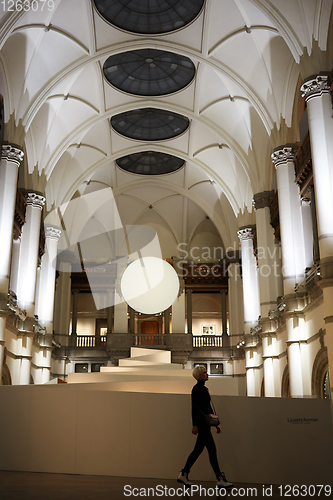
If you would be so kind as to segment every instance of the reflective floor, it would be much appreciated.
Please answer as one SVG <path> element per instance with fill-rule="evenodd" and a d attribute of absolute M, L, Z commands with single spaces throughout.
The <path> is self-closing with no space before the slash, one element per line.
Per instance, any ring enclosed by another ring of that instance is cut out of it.
<path fill-rule="evenodd" d="M 310 489 L 306 487 L 293 490 L 286 486 L 251 484 L 235 484 L 232 489 L 224 490 L 216 490 L 215 483 L 211 482 L 194 482 L 193 490 L 184 490 L 180 484 L 175 480 L 97 476 L 15 472 L 0 472 L 0 500 L 63 500 L 117 500 L 129 498 L 202 498 L 211 499 L 224 498 L 267 498 L 276 499 L 285 497 L 293 498 L 297 496 L 301 498 L 332 498 L 329 487 L 321 488 L 317 486 Z"/>

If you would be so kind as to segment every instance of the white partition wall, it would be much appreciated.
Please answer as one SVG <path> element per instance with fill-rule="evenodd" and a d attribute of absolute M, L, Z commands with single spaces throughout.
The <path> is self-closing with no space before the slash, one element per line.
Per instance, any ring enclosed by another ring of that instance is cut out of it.
<path fill-rule="evenodd" d="M 123 392 L 106 391 L 101 383 L 97 390 L 89 390 L 87 385 L 65 385 L 0 387 L 0 439 L 1 443 L 0 470 L 158 478 L 172 479 L 176 478 L 195 442 L 195 438 L 191 433 L 190 394 L 170 394 Z M 227 396 L 214 396 L 214 403 L 225 432 L 215 436 L 221 466 L 231 481 L 265 484 L 329 484 L 332 478 L 332 458 L 333 440 L 329 401 L 320 400 L 234 397 Z M 191 478 L 198 480 L 214 480 L 214 475 L 210 467 L 207 455 L 203 453 L 191 471 Z"/>

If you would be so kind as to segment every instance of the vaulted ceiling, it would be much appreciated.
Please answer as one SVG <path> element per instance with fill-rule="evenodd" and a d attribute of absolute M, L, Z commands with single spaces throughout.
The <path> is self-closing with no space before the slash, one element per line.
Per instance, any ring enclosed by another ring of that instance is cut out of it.
<path fill-rule="evenodd" d="M 1 23 L 0 83 L 5 102 L 5 118 L 8 123 L 7 139 L 24 147 L 26 152 L 24 183 L 44 186 L 48 211 L 74 198 L 110 186 L 123 224 L 148 224 L 158 229 L 160 238 L 165 238 L 164 257 L 175 254 L 177 244 L 192 241 L 200 227 L 203 234 L 208 232 L 228 246 L 235 240 L 239 214 L 252 211 L 253 193 L 274 188 L 274 171 L 269 158 L 274 146 L 297 139 L 297 120 L 299 116 L 299 85 L 303 78 L 320 70 L 332 69 L 331 0 L 206 0 L 200 14 L 186 26 L 164 34 L 134 34 L 114 26 L 102 18 L 92 0 L 56 0 L 52 2 L 40 2 L 37 11 L 7 13 L 0 9 Z M 195 78 L 181 90 L 163 95 L 133 95 L 118 89 L 105 78 L 103 67 L 110 56 L 143 49 L 166 51 L 190 59 L 195 66 Z M 111 118 L 121 113 L 146 108 L 154 108 L 176 113 L 189 119 L 189 127 L 172 139 L 151 141 L 128 138 L 113 129 L 110 123 Z M 140 175 L 122 170 L 116 163 L 117 159 L 131 154 L 151 151 L 169 154 L 186 161 L 183 167 L 173 172 L 160 175 Z"/>

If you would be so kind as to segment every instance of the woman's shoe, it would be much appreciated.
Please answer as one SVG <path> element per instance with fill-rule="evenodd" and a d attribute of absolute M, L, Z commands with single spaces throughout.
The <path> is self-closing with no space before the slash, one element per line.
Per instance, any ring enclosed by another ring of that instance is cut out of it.
<path fill-rule="evenodd" d="M 190 482 L 188 478 L 188 473 L 183 470 L 182 469 L 177 479 L 177 482 L 184 484 L 186 486 L 191 486 L 194 484 Z"/>
<path fill-rule="evenodd" d="M 224 472 L 221 472 L 221 473 L 217 480 L 217 486 L 220 487 L 226 488 L 234 486 L 233 485 L 233 483 L 229 482 L 226 478 Z"/>

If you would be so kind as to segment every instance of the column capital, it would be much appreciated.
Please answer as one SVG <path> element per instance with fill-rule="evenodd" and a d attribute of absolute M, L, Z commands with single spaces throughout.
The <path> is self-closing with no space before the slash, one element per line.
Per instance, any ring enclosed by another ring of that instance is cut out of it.
<path fill-rule="evenodd" d="M 276 168 L 282 164 L 288 162 L 292 162 L 296 152 L 293 146 L 280 146 L 276 148 L 275 147 L 274 151 L 271 156 L 273 162 Z"/>
<path fill-rule="evenodd" d="M 245 226 L 240 228 L 237 232 L 238 237 L 241 242 L 244 241 L 251 239 L 253 239 L 254 235 L 254 233 L 255 225 L 248 225 L 250 226 Z"/>
<path fill-rule="evenodd" d="M 255 210 L 258 210 L 264 208 L 268 208 L 275 193 L 274 189 L 271 191 L 266 191 L 255 194 L 253 198 L 254 206 Z"/>
<path fill-rule="evenodd" d="M 61 230 L 53 226 L 45 226 L 45 238 L 52 239 L 58 241 L 61 235 Z"/>
<path fill-rule="evenodd" d="M 301 88 L 302 97 L 304 97 L 307 102 L 311 99 L 316 97 L 320 97 L 324 94 L 328 94 L 330 90 L 331 84 L 330 78 L 328 74 L 320 74 L 311 76 L 305 80 Z"/>
<path fill-rule="evenodd" d="M 2 146 L 1 159 L 6 160 L 15 164 L 19 167 L 21 162 L 23 161 L 24 155 L 23 151 L 20 149 L 10 144 L 7 144 Z"/>
<path fill-rule="evenodd" d="M 43 209 L 45 202 L 46 199 L 43 196 L 33 192 L 31 192 L 26 195 L 27 206 L 32 206 L 41 210 Z"/>

